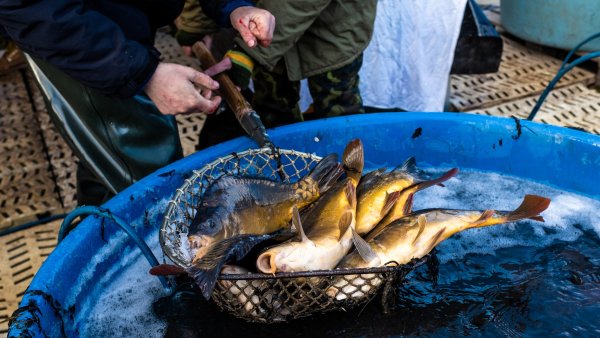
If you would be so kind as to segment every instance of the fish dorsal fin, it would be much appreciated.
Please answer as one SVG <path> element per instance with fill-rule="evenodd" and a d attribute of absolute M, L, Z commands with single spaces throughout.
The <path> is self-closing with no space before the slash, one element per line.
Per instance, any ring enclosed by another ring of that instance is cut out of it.
<path fill-rule="evenodd" d="M 416 166 L 416 158 L 411 156 L 406 160 L 399 166 L 394 169 L 394 170 L 398 170 L 406 172 L 414 172 L 418 170 Z"/>
<path fill-rule="evenodd" d="M 344 212 L 341 216 L 339 220 L 339 228 L 340 232 L 339 239 L 341 239 L 344 235 L 350 226 L 351 228 L 354 220 L 354 217 L 353 212 L 348 210 Z"/>
<path fill-rule="evenodd" d="M 351 208 L 356 209 L 357 201 L 356 192 L 356 188 L 352 182 L 353 181 L 348 180 L 346 184 L 345 191 L 346 196 Z"/>
<path fill-rule="evenodd" d="M 386 196 L 386 200 L 380 214 L 381 217 L 385 217 L 392 208 L 396 203 L 401 195 L 401 191 L 394 191 L 396 192 L 388 193 Z"/>
<path fill-rule="evenodd" d="M 395 168 L 393 171 L 401 171 L 406 173 L 413 177 L 415 181 L 421 180 L 425 180 L 427 179 L 427 175 L 422 170 L 417 167 L 416 163 L 416 159 L 413 157 L 409 157 L 403 164 Z"/>
<path fill-rule="evenodd" d="M 371 180 L 378 179 L 378 177 L 382 175 L 387 169 L 388 168 L 381 168 L 374 170 L 364 175 L 361 179 L 361 184 L 370 182 Z"/>
<path fill-rule="evenodd" d="M 484 210 L 481 215 L 477 220 L 473 222 L 471 226 L 474 227 L 484 224 L 487 221 L 494 215 L 495 211 L 493 210 Z"/>
<path fill-rule="evenodd" d="M 446 229 L 446 227 L 443 228 L 439 230 L 441 231 L 438 231 L 431 241 L 428 248 L 425 252 L 428 253 L 438 244 L 442 236 Z"/>
<path fill-rule="evenodd" d="M 414 239 L 412 243 L 413 245 L 415 244 L 417 240 L 423 232 L 424 231 L 427 220 L 425 215 L 419 215 L 416 222 L 418 224 L 419 228 L 418 232 Z"/>
<path fill-rule="evenodd" d="M 346 171 L 346 175 L 358 183 L 361 177 L 364 166 L 364 156 L 363 145 L 360 139 L 355 139 L 349 142 L 344 151 L 342 160 L 344 169 Z"/>
<path fill-rule="evenodd" d="M 352 228 L 352 239 L 353 243 L 362 259 L 366 262 L 371 266 L 379 266 L 381 263 L 379 256 L 374 252 L 369 244 Z"/>
<path fill-rule="evenodd" d="M 300 217 L 299 212 L 296 205 L 293 206 L 292 215 L 292 223 L 293 225 L 296 229 L 298 234 L 298 238 L 301 242 L 305 242 L 309 240 L 306 235 L 303 228 Z"/>

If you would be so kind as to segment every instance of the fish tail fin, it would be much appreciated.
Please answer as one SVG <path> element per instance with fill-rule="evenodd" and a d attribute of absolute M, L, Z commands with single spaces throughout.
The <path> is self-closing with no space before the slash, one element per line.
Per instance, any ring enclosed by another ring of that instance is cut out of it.
<path fill-rule="evenodd" d="M 280 231 L 264 235 L 241 235 L 224 239 L 214 243 L 207 253 L 200 259 L 192 263 L 192 265 L 185 270 L 191 278 L 196 282 L 205 298 L 209 299 L 221 269 L 225 263 L 231 260 L 239 260 L 245 256 L 253 247 L 262 242 L 278 235 Z"/>
<path fill-rule="evenodd" d="M 344 169 L 348 177 L 352 179 L 356 183 L 358 183 L 361 177 L 364 166 L 364 154 L 363 145 L 360 139 L 355 139 L 349 142 L 344 151 L 342 159 Z"/>
<path fill-rule="evenodd" d="M 526 195 L 519 207 L 512 211 L 486 211 L 490 213 L 485 219 L 481 219 L 475 227 L 479 227 L 517 221 L 524 219 L 531 219 L 539 221 L 543 221 L 543 218 L 539 214 L 548 208 L 551 200 L 547 198 L 535 195 Z"/>
<path fill-rule="evenodd" d="M 321 160 L 311 171 L 307 176 L 307 179 L 311 179 L 318 187 L 320 195 L 331 188 L 343 173 L 343 169 L 341 165 L 337 162 L 337 154 L 330 154 Z"/>

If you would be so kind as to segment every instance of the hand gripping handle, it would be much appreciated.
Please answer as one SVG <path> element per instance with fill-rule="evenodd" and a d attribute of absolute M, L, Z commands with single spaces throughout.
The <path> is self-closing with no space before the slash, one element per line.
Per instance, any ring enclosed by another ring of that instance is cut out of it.
<path fill-rule="evenodd" d="M 267 147 L 274 148 L 274 147 L 259 116 L 238 90 L 227 74 L 223 72 L 214 77 L 219 83 L 220 87 L 219 92 L 233 111 L 237 119 L 242 127 L 251 138 L 261 147 Z M 205 70 L 216 64 L 214 57 L 206 46 L 200 40 L 192 46 L 192 51 L 200 61 Z"/>

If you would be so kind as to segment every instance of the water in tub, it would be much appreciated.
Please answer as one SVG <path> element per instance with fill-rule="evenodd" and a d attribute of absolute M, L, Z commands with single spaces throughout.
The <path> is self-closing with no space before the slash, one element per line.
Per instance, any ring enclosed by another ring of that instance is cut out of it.
<path fill-rule="evenodd" d="M 415 194 L 414 209 L 432 208 L 487 209 L 511 210 L 518 206 L 525 194 L 535 194 L 551 198 L 552 204 L 543 214 L 546 223 L 526 221 L 464 231 L 437 246 L 438 265 L 423 266 L 414 271 L 396 290 L 395 304 L 390 314 L 384 315 L 378 302 L 372 302 L 363 310 L 327 314 L 276 325 L 249 324 L 218 311 L 214 306 L 198 300 L 199 306 L 189 299 L 175 310 L 186 316 L 165 315 L 164 306 L 171 304 L 163 299 L 158 317 L 152 304 L 164 295 L 158 280 L 147 274 L 148 264 L 140 255 L 132 255 L 131 264 L 124 268 L 89 314 L 82 332 L 82 336 L 99 337 L 129 336 L 160 337 L 183 332 L 187 334 L 228 336 L 269 335 L 350 335 L 412 335 L 446 337 L 459 335 L 482 336 L 537 336 L 542 334 L 554 336 L 600 336 L 600 321 L 596 315 L 600 310 L 600 201 L 528 181 L 491 173 L 463 171 L 445 183 L 445 187 L 433 187 Z"/>

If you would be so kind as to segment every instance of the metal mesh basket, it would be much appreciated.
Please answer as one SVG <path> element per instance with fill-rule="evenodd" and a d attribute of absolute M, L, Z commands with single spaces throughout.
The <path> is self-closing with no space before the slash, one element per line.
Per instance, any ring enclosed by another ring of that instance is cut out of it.
<path fill-rule="evenodd" d="M 221 274 L 213 291 L 212 298 L 220 308 L 236 316 L 252 322 L 268 323 L 285 321 L 331 310 L 346 310 L 366 302 L 373 298 L 382 287 L 389 291 L 392 282 L 402 278 L 420 262 L 415 261 L 406 265 L 364 269 L 326 270 L 268 275 L 256 273 L 229 275 Z M 193 173 L 176 192 L 175 196 L 169 203 L 160 232 L 160 243 L 164 253 L 175 263 L 182 267 L 189 267 L 192 259 L 187 242 L 188 227 L 195 215 L 197 205 L 208 186 L 216 179 L 227 174 L 256 176 L 289 182 L 297 181 L 309 172 L 321 158 L 317 156 L 291 150 L 280 150 L 280 167 L 269 148 L 253 149 L 219 158 Z"/>

